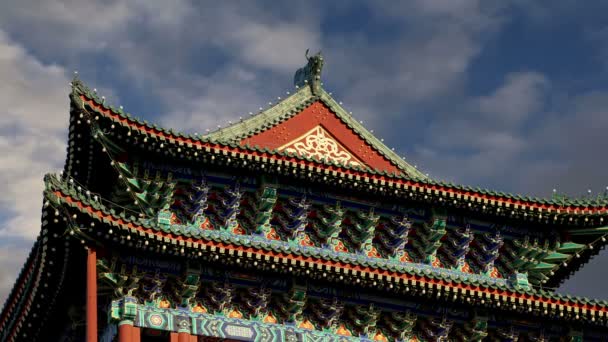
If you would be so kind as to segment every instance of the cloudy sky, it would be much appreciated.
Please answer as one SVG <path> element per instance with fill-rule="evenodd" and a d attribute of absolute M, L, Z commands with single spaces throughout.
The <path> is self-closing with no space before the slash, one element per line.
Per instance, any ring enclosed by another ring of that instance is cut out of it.
<path fill-rule="evenodd" d="M 136 0 L 132 1 L 8 0 L 0 3 L 0 229 L 0 303 L 4 299 L 39 230 L 43 173 L 59 171 L 65 159 L 69 82 L 75 69 L 83 80 L 116 105 L 122 105 L 135 116 L 189 132 L 217 127 L 255 110 L 291 90 L 294 71 L 305 63 L 304 50 L 322 50 L 326 60 L 324 75 L 325 88 L 407 160 L 435 178 L 511 192 L 549 196 L 553 188 L 572 195 L 584 195 L 590 188 L 595 196 L 608 186 L 605 133 L 608 127 L 608 1 L 546 0 L 417 0 L 396 2 L 382 1 L 292 1 L 222 2 Z M 608 276 L 598 276 L 608 264 L 608 254 L 600 255 L 560 290 L 567 293 L 608 298 L 602 287 Z"/>

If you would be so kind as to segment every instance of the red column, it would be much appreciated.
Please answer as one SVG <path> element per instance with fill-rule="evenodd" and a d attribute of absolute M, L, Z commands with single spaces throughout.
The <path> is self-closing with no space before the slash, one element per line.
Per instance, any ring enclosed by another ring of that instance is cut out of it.
<path fill-rule="evenodd" d="M 87 299 L 86 330 L 87 342 L 98 342 L 97 329 L 97 287 L 96 258 L 96 252 L 91 246 L 88 250 L 87 259 Z"/>
<path fill-rule="evenodd" d="M 141 340 L 141 329 L 138 327 L 133 327 L 132 330 L 132 334 L 131 341 L 134 342 L 140 342 Z"/>
<path fill-rule="evenodd" d="M 178 342 L 190 342 L 190 334 L 185 332 L 179 332 L 178 335 Z"/>
<path fill-rule="evenodd" d="M 118 342 L 133 342 L 132 337 L 133 331 L 132 333 L 133 326 L 130 324 L 119 324 L 118 331 Z"/>
<path fill-rule="evenodd" d="M 178 333 L 172 332 L 170 334 L 170 342 L 178 342 Z"/>

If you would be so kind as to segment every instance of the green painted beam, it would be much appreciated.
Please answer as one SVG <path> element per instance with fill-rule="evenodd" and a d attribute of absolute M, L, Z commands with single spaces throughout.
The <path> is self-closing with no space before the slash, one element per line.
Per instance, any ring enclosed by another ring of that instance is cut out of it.
<path fill-rule="evenodd" d="M 550 253 L 550 254 L 541 260 L 544 262 L 561 262 L 566 260 L 570 258 L 571 256 L 572 255 L 556 252 Z"/>
<path fill-rule="evenodd" d="M 568 233 L 572 235 L 601 235 L 608 234 L 608 226 L 604 226 L 600 227 L 581 229 L 573 229 L 567 230 Z"/>
<path fill-rule="evenodd" d="M 577 252 L 586 247 L 584 246 L 586 245 L 570 242 L 566 242 L 562 244 L 561 244 L 557 251 L 561 253 L 568 253 Z"/>
<path fill-rule="evenodd" d="M 556 266 L 553 264 L 542 262 L 541 262 L 532 267 L 531 271 L 535 271 L 550 270 L 554 268 Z"/>

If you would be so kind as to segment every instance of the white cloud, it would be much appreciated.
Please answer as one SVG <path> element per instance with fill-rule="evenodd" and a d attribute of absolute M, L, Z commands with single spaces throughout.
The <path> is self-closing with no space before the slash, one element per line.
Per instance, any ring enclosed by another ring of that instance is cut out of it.
<path fill-rule="evenodd" d="M 30 244 L 40 231 L 40 215 L 42 203 L 43 175 L 60 168 L 65 159 L 65 135 L 68 119 L 69 108 L 68 95 L 69 89 L 68 80 L 62 68 L 55 65 L 45 65 L 31 55 L 20 45 L 8 39 L 4 32 L 0 31 L 0 77 L 3 81 L 0 85 L 0 179 L 2 194 L 0 201 L 0 212 L 5 219 L 0 221 L 0 236 L 2 243 L 0 250 L 0 302 L 4 299 L 25 259 Z"/>
<path fill-rule="evenodd" d="M 593 189 L 594 193 L 603 192 L 608 183 L 605 171 L 608 167 L 608 161 L 603 156 L 604 151 L 608 150 L 608 142 L 605 137 L 608 130 L 608 90 L 594 90 L 570 97 L 559 106 L 556 111 L 545 115 L 540 126 L 529 135 L 529 146 L 532 154 L 544 156 L 554 164 L 554 168 L 537 169 L 535 174 L 536 180 L 529 183 L 522 182 L 524 186 L 529 186 L 531 190 L 557 188 L 563 192 L 575 195 L 585 194 L 587 189 Z"/>
<path fill-rule="evenodd" d="M 512 150 L 523 147 L 520 129 L 523 124 L 534 116 L 538 117 L 542 114 L 546 98 L 546 90 L 550 83 L 542 74 L 534 72 L 509 73 L 501 85 L 487 95 L 476 97 L 465 98 L 462 102 L 443 110 L 448 113 L 436 116 L 429 126 L 427 136 L 433 138 L 425 143 L 439 148 L 466 148 L 475 150 L 499 148 Z"/>
<path fill-rule="evenodd" d="M 0 5 L 0 29 L 16 34 L 22 42 L 47 56 L 66 61 L 72 64 L 86 64 L 76 56 L 86 53 L 104 53 L 108 58 L 117 60 L 119 68 L 132 72 L 131 77 L 166 81 L 165 76 L 179 76 L 183 70 L 192 66 L 191 56 L 200 50 L 203 58 L 207 57 L 205 51 L 220 52 L 250 66 L 281 72 L 290 72 L 301 63 L 305 48 L 320 48 L 321 43 L 318 20 L 311 14 L 311 7 L 295 4 L 288 6 L 294 9 L 301 7 L 298 17 L 285 18 L 278 12 L 283 5 L 278 4 L 267 10 L 251 3 L 209 2 L 178 0 L 169 2 L 144 0 L 128 1 L 117 0 L 103 1 L 50 0 L 40 3 L 30 0 L 21 1 L 8 4 Z M 28 35 L 23 34 L 23 23 L 28 22 Z M 161 72 L 170 73 L 164 76 Z"/>
<path fill-rule="evenodd" d="M 8 40 L 5 34 L 0 31 L 0 75 L 4 81 L 0 86 L 0 102 L 2 106 L 0 118 L 0 184 L 4 184 L 3 195 L 0 199 L 0 211 L 10 213 L 11 219 L 0 223 L 0 236 L 17 236 L 32 240 L 41 228 L 39 214 L 43 186 L 42 177 L 47 172 L 59 169 L 65 159 L 65 133 L 68 121 L 69 105 L 68 98 L 69 82 L 61 67 L 53 65 L 43 65 L 16 43 Z"/>
<path fill-rule="evenodd" d="M 161 120 L 179 129 L 204 130 L 209 123 L 225 122 L 253 109 L 252 104 L 259 106 L 275 79 L 281 77 L 284 81 L 282 89 L 290 88 L 291 74 L 305 63 L 304 52 L 307 48 L 318 49 L 322 45 L 319 23 L 305 5 L 294 19 L 283 17 L 275 7 L 272 12 L 252 4 L 214 3 L 211 11 L 208 4 L 183 0 L 168 3 L 160 1 L 109 2 L 97 1 L 83 3 L 78 1 L 65 5 L 62 0 L 44 2 L 49 13 L 59 13 L 48 17 L 31 14 L 24 9 L 35 6 L 29 2 L 22 5 L 23 10 L 8 7 L 4 23 L 0 14 L 0 26 L 21 29 L 24 18 L 35 20 L 30 35 L 19 37 L 29 45 L 61 61 L 66 60 L 86 78 L 90 73 L 98 73 L 97 65 L 88 65 L 88 61 L 77 58 L 92 53 L 114 62 L 112 71 L 117 79 L 128 80 L 129 86 L 145 89 L 146 96 L 156 96 L 159 103 L 168 109 Z M 90 18 L 92 26 L 82 25 L 82 18 Z M 61 11 L 65 6 L 70 8 L 69 16 Z M 247 81 L 262 74 L 255 84 Z"/>
<path fill-rule="evenodd" d="M 224 70 L 207 78 L 201 77 L 196 80 L 197 88 L 197 94 L 193 96 L 188 93 L 184 94 L 180 88 L 169 89 L 163 90 L 162 97 L 172 99 L 181 105 L 170 108 L 169 113 L 163 115 L 161 122 L 166 127 L 171 127 L 191 132 L 197 132 L 205 134 L 206 129 L 214 129 L 218 124 L 224 126 L 230 121 L 236 121 L 240 117 L 247 118 L 249 112 L 257 112 L 257 108 L 263 104 L 263 97 L 257 92 L 260 88 L 256 87 L 257 75 L 241 68 L 233 68 L 229 70 Z"/>
<path fill-rule="evenodd" d="M 227 35 L 237 49 L 242 59 L 249 64 L 273 70 L 290 73 L 295 71 L 298 67 L 302 66 L 304 59 L 304 51 L 309 48 L 320 48 L 320 38 L 318 32 L 302 25 L 281 22 L 277 23 L 264 23 L 248 21 L 252 18 L 241 18 L 241 24 L 235 27 L 236 29 Z"/>
<path fill-rule="evenodd" d="M 0 28 L 7 30 L 21 26 L 27 22 L 29 34 L 23 37 L 39 50 L 43 51 L 52 52 L 58 48 L 67 51 L 97 50 L 104 49 L 111 45 L 113 41 L 107 38 L 111 35 L 124 29 L 130 15 L 129 7 L 125 1 L 98 1 L 58 0 L 44 1 L 21 0 L 4 2 L 0 7 Z"/>
<path fill-rule="evenodd" d="M 541 74 L 537 72 L 519 72 L 506 75 L 504 84 L 490 95 L 481 97 L 475 100 L 475 107 L 490 120 L 497 124 L 510 126 L 520 124 L 530 116 L 543 110 L 545 103 L 545 94 L 549 85 L 549 81 Z"/>
<path fill-rule="evenodd" d="M 527 167 L 548 166 L 541 153 L 533 160 L 527 160 L 526 156 L 534 154 L 539 145 L 532 144 L 533 138 L 529 132 L 534 130 L 527 129 L 528 123 L 539 119 L 546 114 L 544 107 L 550 82 L 544 75 L 536 72 L 517 72 L 506 75 L 502 84 L 487 95 L 465 98 L 444 109 L 445 113 L 433 117 L 424 134 L 425 140 L 421 142 L 416 154 L 426 168 L 433 170 L 436 176 L 461 183 L 492 186 L 500 183 L 501 190 L 514 189 L 517 183 L 528 178 L 524 171 Z M 526 189 L 525 193 L 532 193 L 533 189 Z"/>
<path fill-rule="evenodd" d="M 376 32 L 370 34 L 362 30 L 346 36 L 332 36 L 327 38 L 326 45 L 330 46 L 328 60 L 328 74 L 337 75 L 330 80 L 343 92 L 341 97 L 365 122 L 371 122 L 379 130 L 389 131 L 395 120 L 412 119 L 421 108 L 438 107 L 451 96 L 461 96 L 466 85 L 468 71 L 473 61 L 483 50 L 485 42 L 496 33 L 504 22 L 504 16 L 500 6 L 484 5 L 491 3 L 472 0 L 464 0 L 445 3 L 439 1 L 379 2 L 377 6 L 370 6 L 369 24 L 388 28 L 387 39 L 378 39 Z M 379 116 L 385 120 L 376 120 Z"/>

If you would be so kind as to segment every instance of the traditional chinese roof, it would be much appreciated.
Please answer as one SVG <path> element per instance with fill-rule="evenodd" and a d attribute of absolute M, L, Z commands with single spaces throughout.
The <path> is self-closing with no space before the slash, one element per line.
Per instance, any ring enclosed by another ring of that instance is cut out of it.
<path fill-rule="evenodd" d="M 70 261 L 67 252 L 79 243 L 107 245 L 129 243 L 132 248 L 230 264 L 235 262 L 343 284 L 358 284 L 417 297 L 439 296 L 450 302 L 517 312 L 524 310 L 538 316 L 588 322 L 607 322 L 607 302 L 557 294 L 546 289 L 558 285 L 605 246 L 608 199 L 539 199 L 441 182 L 424 177 L 357 122 L 321 87 L 318 56 L 296 75 L 297 92 L 279 103 L 249 119 L 205 136 L 187 135 L 150 124 L 109 105 L 80 81 L 73 81 L 67 162 L 62 177 L 47 176 L 42 232 L 0 316 L 0 330 L 16 337 L 34 305 L 52 305 Z M 60 257 L 50 260 L 46 256 L 59 250 Z M 39 278 L 49 277 L 41 291 Z"/>
<path fill-rule="evenodd" d="M 347 166 L 358 166 L 363 170 L 367 169 L 422 179 L 426 178 L 421 172 L 409 164 L 377 138 L 349 113 L 322 88 L 315 95 L 308 86 L 304 86 L 284 100 L 252 117 L 207 135 L 208 139 L 224 143 L 235 143 L 240 145 L 279 151 L 285 153 L 308 157 L 325 158 Z M 306 145 L 306 137 L 310 142 Z"/>
<path fill-rule="evenodd" d="M 212 133 L 207 136 L 218 141 L 237 143 L 241 145 L 261 147 L 307 157 L 312 157 L 336 162 L 340 164 L 396 174 L 402 174 L 417 178 L 426 178 L 423 174 L 410 165 L 378 139 L 350 114 L 322 88 L 321 73 L 324 63 L 323 57 L 319 54 L 307 58 L 308 64 L 296 72 L 293 80 L 298 91 L 286 99 L 248 119 Z"/>
<path fill-rule="evenodd" d="M 317 157 L 283 151 L 260 146 L 243 145 L 232 140 L 224 140 L 216 136 L 221 130 L 208 135 L 187 134 L 171 129 L 166 129 L 137 118 L 121 109 L 111 106 L 95 92 L 92 91 L 79 80 L 74 80 L 72 91 L 72 106 L 89 110 L 99 118 L 109 119 L 113 123 L 134 134 L 145 136 L 147 141 L 167 148 L 167 152 L 180 156 L 187 161 L 193 160 L 194 155 L 188 156 L 189 152 L 203 151 L 209 153 L 269 164 L 296 168 L 308 173 L 312 170 L 332 178 L 328 183 L 333 183 L 333 179 L 356 180 L 359 186 L 365 188 L 367 184 L 372 184 L 372 191 L 389 188 L 404 189 L 427 195 L 427 199 L 442 197 L 449 202 L 453 199 L 459 202 L 469 202 L 473 205 L 484 204 L 485 210 L 494 209 L 502 209 L 503 214 L 513 210 L 513 215 L 526 213 L 527 220 L 539 219 L 580 226 L 594 226 L 603 225 L 604 219 L 608 214 L 608 197 L 572 197 L 564 196 L 549 198 L 542 198 L 465 185 L 451 183 L 419 176 L 419 173 L 408 175 L 339 163 L 328 159 L 321 160 Z M 233 126 L 225 128 L 227 133 Z M 598 232 L 597 228 L 592 228 L 594 233 Z"/>
<path fill-rule="evenodd" d="M 561 294 L 532 287 L 527 288 L 515 287 L 505 279 L 485 277 L 400 262 L 393 262 L 380 258 L 373 258 L 345 253 L 337 253 L 327 249 L 294 245 L 260 236 L 241 235 L 225 230 L 193 229 L 187 226 L 175 224 L 165 225 L 146 217 L 139 217 L 124 211 L 120 212 L 104 204 L 104 200 L 71 182 L 50 175 L 45 178 L 46 189 L 45 196 L 53 208 L 58 208 L 73 219 L 69 229 L 82 236 L 92 237 L 88 230 L 78 227 L 95 226 L 102 223 L 117 230 L 113 235 L 127 240 L 146 239 L 160 246 L 164 245 L 184 255 L 200 255 L 214 252 L 226 258 L 248 258 L 252 260 L 264 260 L 278 267 L 290 268 L 292 273 L 299 271 L 317 270 L 309 276 L 323 278 L 328 276 L 336 281 L 343 278 L 345 282 L 363 282 L 369 285 L 390 288 L 408 284 L 414 287 L 443 290 L 476 298 L 480 306 L 494 307 L 496 303 L 491 301 L 483 301 L 483 297 L 493 299 L 506 305 L 517 304 L 517 310 L 521 309 L 520 305 L 533 308 L 546 308 L 549 315 L 561 312 L 575 314 L 608 318 L 608 301 L 598 300 Z"/>
<path fill-rule="evenodd" d="M 165 225 L 161 222 L 117 207 L 100 196 L 79 185 L 71 178 L 48 175 L 45 179 L 43 218 L 43 230 L 4 307 L 0 322 L 0 331 L 4 332 L 3 338 L 37 336 L 48 317 L 43 312 L 50 312 L 56 301 L 66 273 L 76 257 L 79 241 L 93 241 L 98 244 L 128 244 L 134 248 L 142 248 L 144 244 L 146 250 L 204 260 L 213 260 L 214 264 L 230 264 L 235 262 L 254 269 L 271 269 L 276 272 L 347 284 L 355 283 L 359 286 L 370 288 L 382 288 L 397 294 L 445 301 L 456 304 L 462 303 L 488 309 L 527 313 L 536 316 L 602 324 L 608 319 L 608 302 L 585 298 L 563 295 L 533 287 L 524 288 L 516 287 L 502 279 L 494 279 L 405 263 L 396 263 L 381 259 L 372 259 L 346 253 L 335 253 L 330 250 L 311 247 L 296 246 L 267 238 L 235 234 L 226 229 L 202 230 L 178 224 Z M 24 322 L 28 322 L 34 329 L 23 330 Z M 69 250 L 77 250 L 71 257 Z"/>
<path fill-rule="evenodd" d="M 251 133 L 247 136 L 234 133 L 250 121 L 245 121 L 206 136 L 187 135 L 171 130 L 167 130 L 137 119 L 121 110 L 107 105 L 105 101 L 76 79 L 73 84 L 72 105 L 75 109 L 86 111 L 95 121 L 87 120 L 94 137 L 101 139 L 117 154 L 132 143 L 127 140 L 120 142 L 99 133 L 99 127 L 117 129 L 127 136 L 132 136 L 143 140 L 150 147 L 188 163 L 209 161 L 217 165 L 223 164 L 246 169 L 260 170 L 269 174 L 296 175 L 307 178 L 307 182 L 328 184 L 335 188 L 362 191 L 372 194 L 388 194 L 397 201 L 401 198 L 449 208 L 463 210 L 489 217 L 499 218 L 514 222 L 545 225 L 568 236 L 587 236 L 567 248 L 556 249 L 548 263 L 543 262 L 536 266 L 546 274 L 540 278 L 548 285 L 557 285 L 598 252 L 605 241 L 604 235 L 608 229 L 604 225 L 604 220 L 608 214 L 608 202 L 605 198 L 587 199 L 570 199 L 566 198 L 540 199 L 454 184 L 366 167 L 349 163 L 342 164 L 331 159 L 323 159 L 303 153 L 294 153 L 272 147 L 248 144 L 249 139 L 263 138 L 263 133 L 273 133 L 280 126 L 264 120 L 265 113 L 249 119 L 266 123 L 267 131 Z M 65 172 L 77 174 L 85 164 L 75 165 L 70 161 L 75 154 L 70 153 Z M 315 87 L 308 84 L 291 97 L 296 98 L 298 94 L 311 94 Z M 306 107 L 296 107 L 292 119 L 306 115 Z M 314 102 L 320 112 L 328 113 L 324 103 Z M 278 105 L 271 108 L 271 117 L 279 112 Z M 316 94 L 324 94 L 323 88 L 317 87 Z M 530 247 L 514 246 L 518 249 Z M 82 124 L 80 119 L 75 124 Z M 534 248 L 543 249 L 542 245 Z"/>

